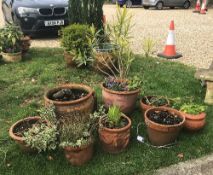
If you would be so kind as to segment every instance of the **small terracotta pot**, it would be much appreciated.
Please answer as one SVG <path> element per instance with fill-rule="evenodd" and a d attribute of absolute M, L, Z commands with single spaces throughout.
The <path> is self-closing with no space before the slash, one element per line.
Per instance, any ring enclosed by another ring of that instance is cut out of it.
<path fill-rule="evenodd" d="M 74 57 L 74 55 L 70 53 L 65 50 L 64 51 L 64 59 L 67 65 L 71 67 L 77 66 L 76 65 L 73 59 Z"/>
<path fill-rule="evenodd" d="M 123 113 L 122 117 L 128 120 L 128 124 L 125 127 L 117 129 L 113 129 L 107 128 L 102 126 L 102 122 L 103 118 L 102 117 L 99 121 L 99 128 L 98 133 L 99 131 L 99 136 L 102 146 L 105 151 L 113 154 L 122 152 L 123 151 L 124 151 L 128 144 L 129 143 L 131 126 L 131 122 L 130 118 L 126 116 Z"/>
<path fill-rule="evenodd" d="M 88 162 L 92 158 L 93 154 L 94 141 L 92 140 L 89 144 L 81 147 L 72 147 L 70 146 L 64 147 L 64 151 L 66 159 L 73 165 L 76 166 L 80 166 Z"/>
<path fill-rule="evenodd" d="M 102 90 L 102 98 L 104 102 L 105 107 L 108 108 L 113 105 L 115 105 L 119 107 L 122 113 L 123 112 L 125 114 L 131 114 L 133 111 L 135 107 L 137 98 L 139 94 L 140 90 L 140 89 L 135 90 L 131 91 L 116 91 L 105 88 L 102 82 L 101 86 Z"/>
<path fill-rule="evenodd" d="M 180 112 L 172 108 L 164 107 L 155 107 L 150 109 L 145 112 L 145 121 L 147 128 L 149 139 L 151 143 L 152 144 L 156 146 L 161 146 L 169 144 L 174 142 L 177 138 L 184 124 L 185 120 L 185 119 L 184 115 Z M 177 115 L 183 119 L 183 120 L 181 123 L 173 125 L 164 125 L 156 123 L 152 121 L 148 118 L 148 114 L 153 111 L 168 111 L 169 113 Z"/>
<path fill-rule="evenodd" d="M 169 100 L 165 98 L 167 100 L 167 104 L 162 106 L 159 106 L 149 105 L 144 102 L 145 97 L 144 97 L 140 100 L 140 104 L 141 110 L 143 113 L 143 117 L 145 112 L 145 111 L 151 108 L 156 107 L 168 107 L 170 104 Z M 154 97 L 152 96 L 145 96 L 148 98 Z"/>
<path fill-rule="evenodd" d="M 15 129 L 22 124 L 22 123 L 28 121 L 26 122 L 33 121 L 31 122 L 35 123 L 42 118 L 39 117 L 37 116 L 34 117 L 28 117 L 24 119 L 18 121 L 11 126 L 9 130 L 9 135 L 20 147 L 24 152 L 35 152 L 36 150 L 31 148 L 25 144 L 27 143 L 24 142 L 24 138 L 20 136 L 17 136 L 14 132 Z"/>
<path fill-rule="evenodd" d="M 22 48 L 22 53 L 24 53 L 28 52 L 29 48 L 30 48 L 31 42 L 30 43 L 31 40 L 29 36 L 25 36 L 21 38 Z"/>
<path fill-rule="evenodd" d="M 15 53 L 6 53 L 2 52 L 1 55 L 2 55 L 2 59 L 6 62 L 18 62 L 22 60 L 22 53 L 21 52 Z"/>
<path fill-rule="evenodd" d="M 203 113 L 205 112 L 196 115 L 192 114 L 190 114 L 182 112 L 183 115 L 185 116 L 186 120 L 184 124 L 184 128 L 186 128 L 188 130 L 192 131 L 196 131 L 201 129 L 205 126 L 206 120 L 206 113 Z"/>

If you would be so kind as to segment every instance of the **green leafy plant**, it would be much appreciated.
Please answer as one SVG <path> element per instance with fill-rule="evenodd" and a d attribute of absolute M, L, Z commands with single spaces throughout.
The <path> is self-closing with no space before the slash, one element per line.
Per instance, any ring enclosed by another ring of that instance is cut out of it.
<path fill-rule="evenodd" d="M 129 91 L 139 89 L 141 87 L 142 83 L 141 79 L 137 76 L 135 76 L 129 80 L 128 83 L 128 89 Z"/>
<path fill-rule="evenodd" d="M 107 116 L 108 122 L 109 122 L 111 126 L 118 126 L 121 118 L 122 114 L 119 107 L 118 107 L 114 105 L 110 107 L 109 108 L 109 112 L 108 110 Z"/>
<path fill-rule="evenodd" d="M 48 108 L 42 108 L 40 111 L 41 116 L 41 120 L 40 120 L 34 124 L 33 124 L 32 128 L 30 128 L 25 132 L 23 133 L 23 137 L 26 144 L 32 148 L 38 150 L 38 152 L 57 149 L 56 148 L 57 146 L 57 137 L 59 133 L 58 134 L 57 127 L 56 116 L 54 110 L 55 110 L 53 106 L 52 106 Z"/>
<path fill-rule="evenodd" d="M 23 37 L 23 33 L 21 31 L 19 27 L 13 24 L 9 24 L 2 28 L 0 30 L 0 51 L 7 53 L 16 53 L 21 51 L 21 38 Z"/>
<path fill-rule="evenodd" d="M 195 104 L 191 103 L 189 104 L 184 104 L 180 107 L 180 111 L 182 111 L 189 114 L 192 114 L 196 115 L 206 111 L 206 109 L 207 107 L 203 105 Z"/>
<path fill-rule="evenodd" d="M 144 39 L 143 42 L 142 47 L 146 58 L 150 57 L 150 55 L 154 53 L 154 50 L 156 42 L 152 39 L 152 38 L 148 37 Z"/>
<path fill-rule="evenodd" d="M 61 39 L 61 44 L 65 49 L 67 51 L 74 55 L 74 58 L 73 58 L 78 67 L 85 65 L 83 66 L 85 66 L 89 64 L 90 61 L 91 63 L 92 57 L 92 48 L 91 43 L 92 45 L 91 39 L 92 41 L 92 35 L 90 27 L 88 25 L 74 24 L 68 26 L 63 29 L 62 28 L 61 34 L 62 38 Z"/>

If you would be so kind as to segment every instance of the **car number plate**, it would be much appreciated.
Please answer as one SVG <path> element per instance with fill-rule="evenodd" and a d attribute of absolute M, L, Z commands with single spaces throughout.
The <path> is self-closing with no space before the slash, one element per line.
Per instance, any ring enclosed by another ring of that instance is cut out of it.
<path fill-rule="evenodd" d="M 60 26 L 64 25 L 64 20 L 52 20 L 50 21 L 46 21 L 44 22 L 45 26 Z"/>

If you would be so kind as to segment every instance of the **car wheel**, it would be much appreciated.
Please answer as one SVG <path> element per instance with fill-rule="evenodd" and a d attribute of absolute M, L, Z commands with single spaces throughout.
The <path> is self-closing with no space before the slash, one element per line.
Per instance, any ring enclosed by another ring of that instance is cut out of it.
<path fill-rule="evenodd" d="M 121 9 L 123 6 L 124 5 L 120 5 Z"/>
<path fill-rule="evenodd" d="M 156 9 L 158 10 L 162 10 L 163 8 L 163 2 L 158 2 L 156 5 Z"/>
<path fill-rule="evenodd" d="M 143 5 L 144 9 L 149 9 L 149 6 L 144 6 Z"/>
<path fill-rule="evenodd" d="M 170 7 L 170 9 L 175 9 L 175 7 Z"/>
<path fill-rule="evenodd" d="M 186 1 L 183 6 L 184 9 L 189 9 L 190 5 L 191 5 L 189 1 Z"/>
<path fill-rule="evenodd" d="M 132 6 L 132 1 L 131 0 L 127 0 L 126 2 L 126 6 L 127 8 L 131 8 Z"/>

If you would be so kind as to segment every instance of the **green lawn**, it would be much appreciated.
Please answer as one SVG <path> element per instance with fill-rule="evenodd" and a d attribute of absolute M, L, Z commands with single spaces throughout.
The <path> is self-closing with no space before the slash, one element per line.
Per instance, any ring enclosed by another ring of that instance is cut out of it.
<path fill-rule="evenodd" d="M 44 91 L 61 83 L 75 82 L 80 83 L 84 83 L 94 87 L 98 95 L 99 102 L 101 102 L 101 91 L 99 85 L 104 77 L 90 70 L 78 69 L 71 69 L 66 67 L 61 49 L 32 49 L 21 63 L 7 64 L 0 62 L 0 175 L 12 174 L 19 175 L 51 175 L 55 175 L 59 174 L 64 175 L 72 174 L 89 175 L 105 175 L 110 174 L 119 175 L 124 174 L 128 175 L 133 174 L 150 174 L 153 170 L 183 161 L 205 155 L 213 151 L 213 108 L 208 107 L 207 125 L 203 130 L 195 134 L 184 132 L 180 134 L 178 145 L 169 149 L 158 149 L 136 142 L 136 124 L 143 121 L 139 108 L 130 116 L 133 120 L 132 135 L 129 147 L 126 152 L 116 155 L 111 155 L 103 152 L 97 139 L 94 157 L 88 164 L 82 167 L 73 167 L 67 163 L 61 150 L 58 151 L 32 155 L 21 152 L 19 148 L 8 136 L 8 129 L 12 123 L 19 119 L 37 114 L 36 110 L 44 103 L 43 97 Z M 202 102 L 206 91 L 200 87 L 199 81 L 193 78 L 194 73 L 194 69 L 178 63 L 162 61 L 157 59 L 145 59 L 138 55 L 132 69 L 131 73 L 140 76 L 143 81 L 143 85 L 141 89 L 146 95 L 165 95 L 171 98 L 177 97 L 188 98 L 194 98 L 195 102 Z M 147 137 L 145 127 L 141 127 L 140 134 Z M 178 153 L 184 153 L 184 159 L 178 158 Z M 49 160 L 47 156 L 52 156 L 54 160 Z M 6 157 L 3 152 L 7 152 Z"/>

